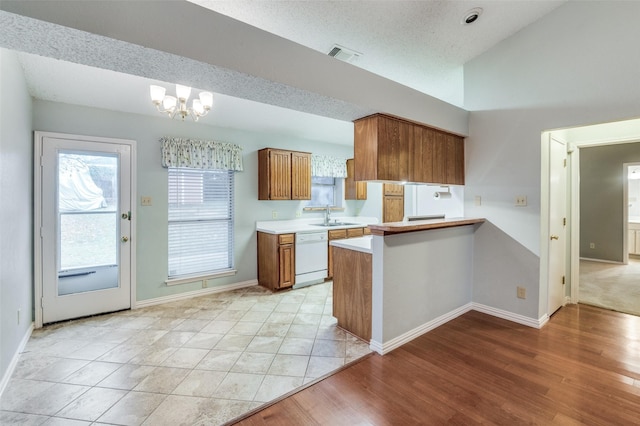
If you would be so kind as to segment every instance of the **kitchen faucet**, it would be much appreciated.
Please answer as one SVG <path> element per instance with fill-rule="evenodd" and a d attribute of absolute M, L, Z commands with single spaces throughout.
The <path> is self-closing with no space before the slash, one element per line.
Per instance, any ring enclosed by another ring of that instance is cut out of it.
<path fill-rule="evenodd" d="M 328 226 L 331 218 L 331 212 L 330 210 L 331 208 L 329 204 L 326 207 L 324 223 L 325 226 Z"/>

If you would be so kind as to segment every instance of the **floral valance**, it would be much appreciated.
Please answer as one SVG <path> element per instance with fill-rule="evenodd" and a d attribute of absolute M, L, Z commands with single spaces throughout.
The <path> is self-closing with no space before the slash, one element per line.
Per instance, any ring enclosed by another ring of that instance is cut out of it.
<path fill-rule="evenodd" d="M 242 147 L 232 143 L 190 139 L 162 137 L 160 141 L 162 145 L 162 167 L 227 170 L 238 171 L 243 171 L 242 154 Z"/>
<path fill-rule="evenodd" d="M 312 176 L 319 177 L 326 177 L 347 178 L 346 159 L 322 155 L 314 155 L 312 157 Z"/>

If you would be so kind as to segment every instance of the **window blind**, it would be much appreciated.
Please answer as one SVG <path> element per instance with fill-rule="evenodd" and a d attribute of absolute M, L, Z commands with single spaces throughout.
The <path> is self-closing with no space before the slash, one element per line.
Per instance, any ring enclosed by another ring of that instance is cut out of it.
<path fill-rule="evenodd" d="M 168 271 L 169 279 L 192 275 L 203 275 L 232 269 L 234 264 L 233 253 L 233 212 L 234 172 L 225 170 L 210 170 L 179 168 L 168 168 L 168 236 L 169 244 Z"/>

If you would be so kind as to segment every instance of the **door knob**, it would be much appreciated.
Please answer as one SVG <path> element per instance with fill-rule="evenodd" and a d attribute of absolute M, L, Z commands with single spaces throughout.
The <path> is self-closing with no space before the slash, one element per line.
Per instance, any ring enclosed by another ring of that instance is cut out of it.
<path fill-rule="evenodd" d="M 555 235 L 551 235 L 550 238 L 552 240 L 558 240 L 559 238 L 559 236 Z"/>
<path fill-rule="evenodd" d="M 127 241 L 128 243 L 129 239 L 127 236 L 123 236 L 122 238 L 121 236 L 121 241 L 126 243 Z"/>

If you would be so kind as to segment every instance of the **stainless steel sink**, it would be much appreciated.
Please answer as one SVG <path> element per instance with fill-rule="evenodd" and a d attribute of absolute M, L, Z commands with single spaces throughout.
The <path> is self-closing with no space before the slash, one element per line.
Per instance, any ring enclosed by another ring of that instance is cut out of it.
<path fill-rule="evenodd" d="M 312 224 L 310 225 L 317 226 L 326 227 L 345 226 L 356 225 L 360 225 L 361 224 L 357 223 L 337 222 L 332 222 L 328 224 L 321 223 L 319 224 Z"/>

